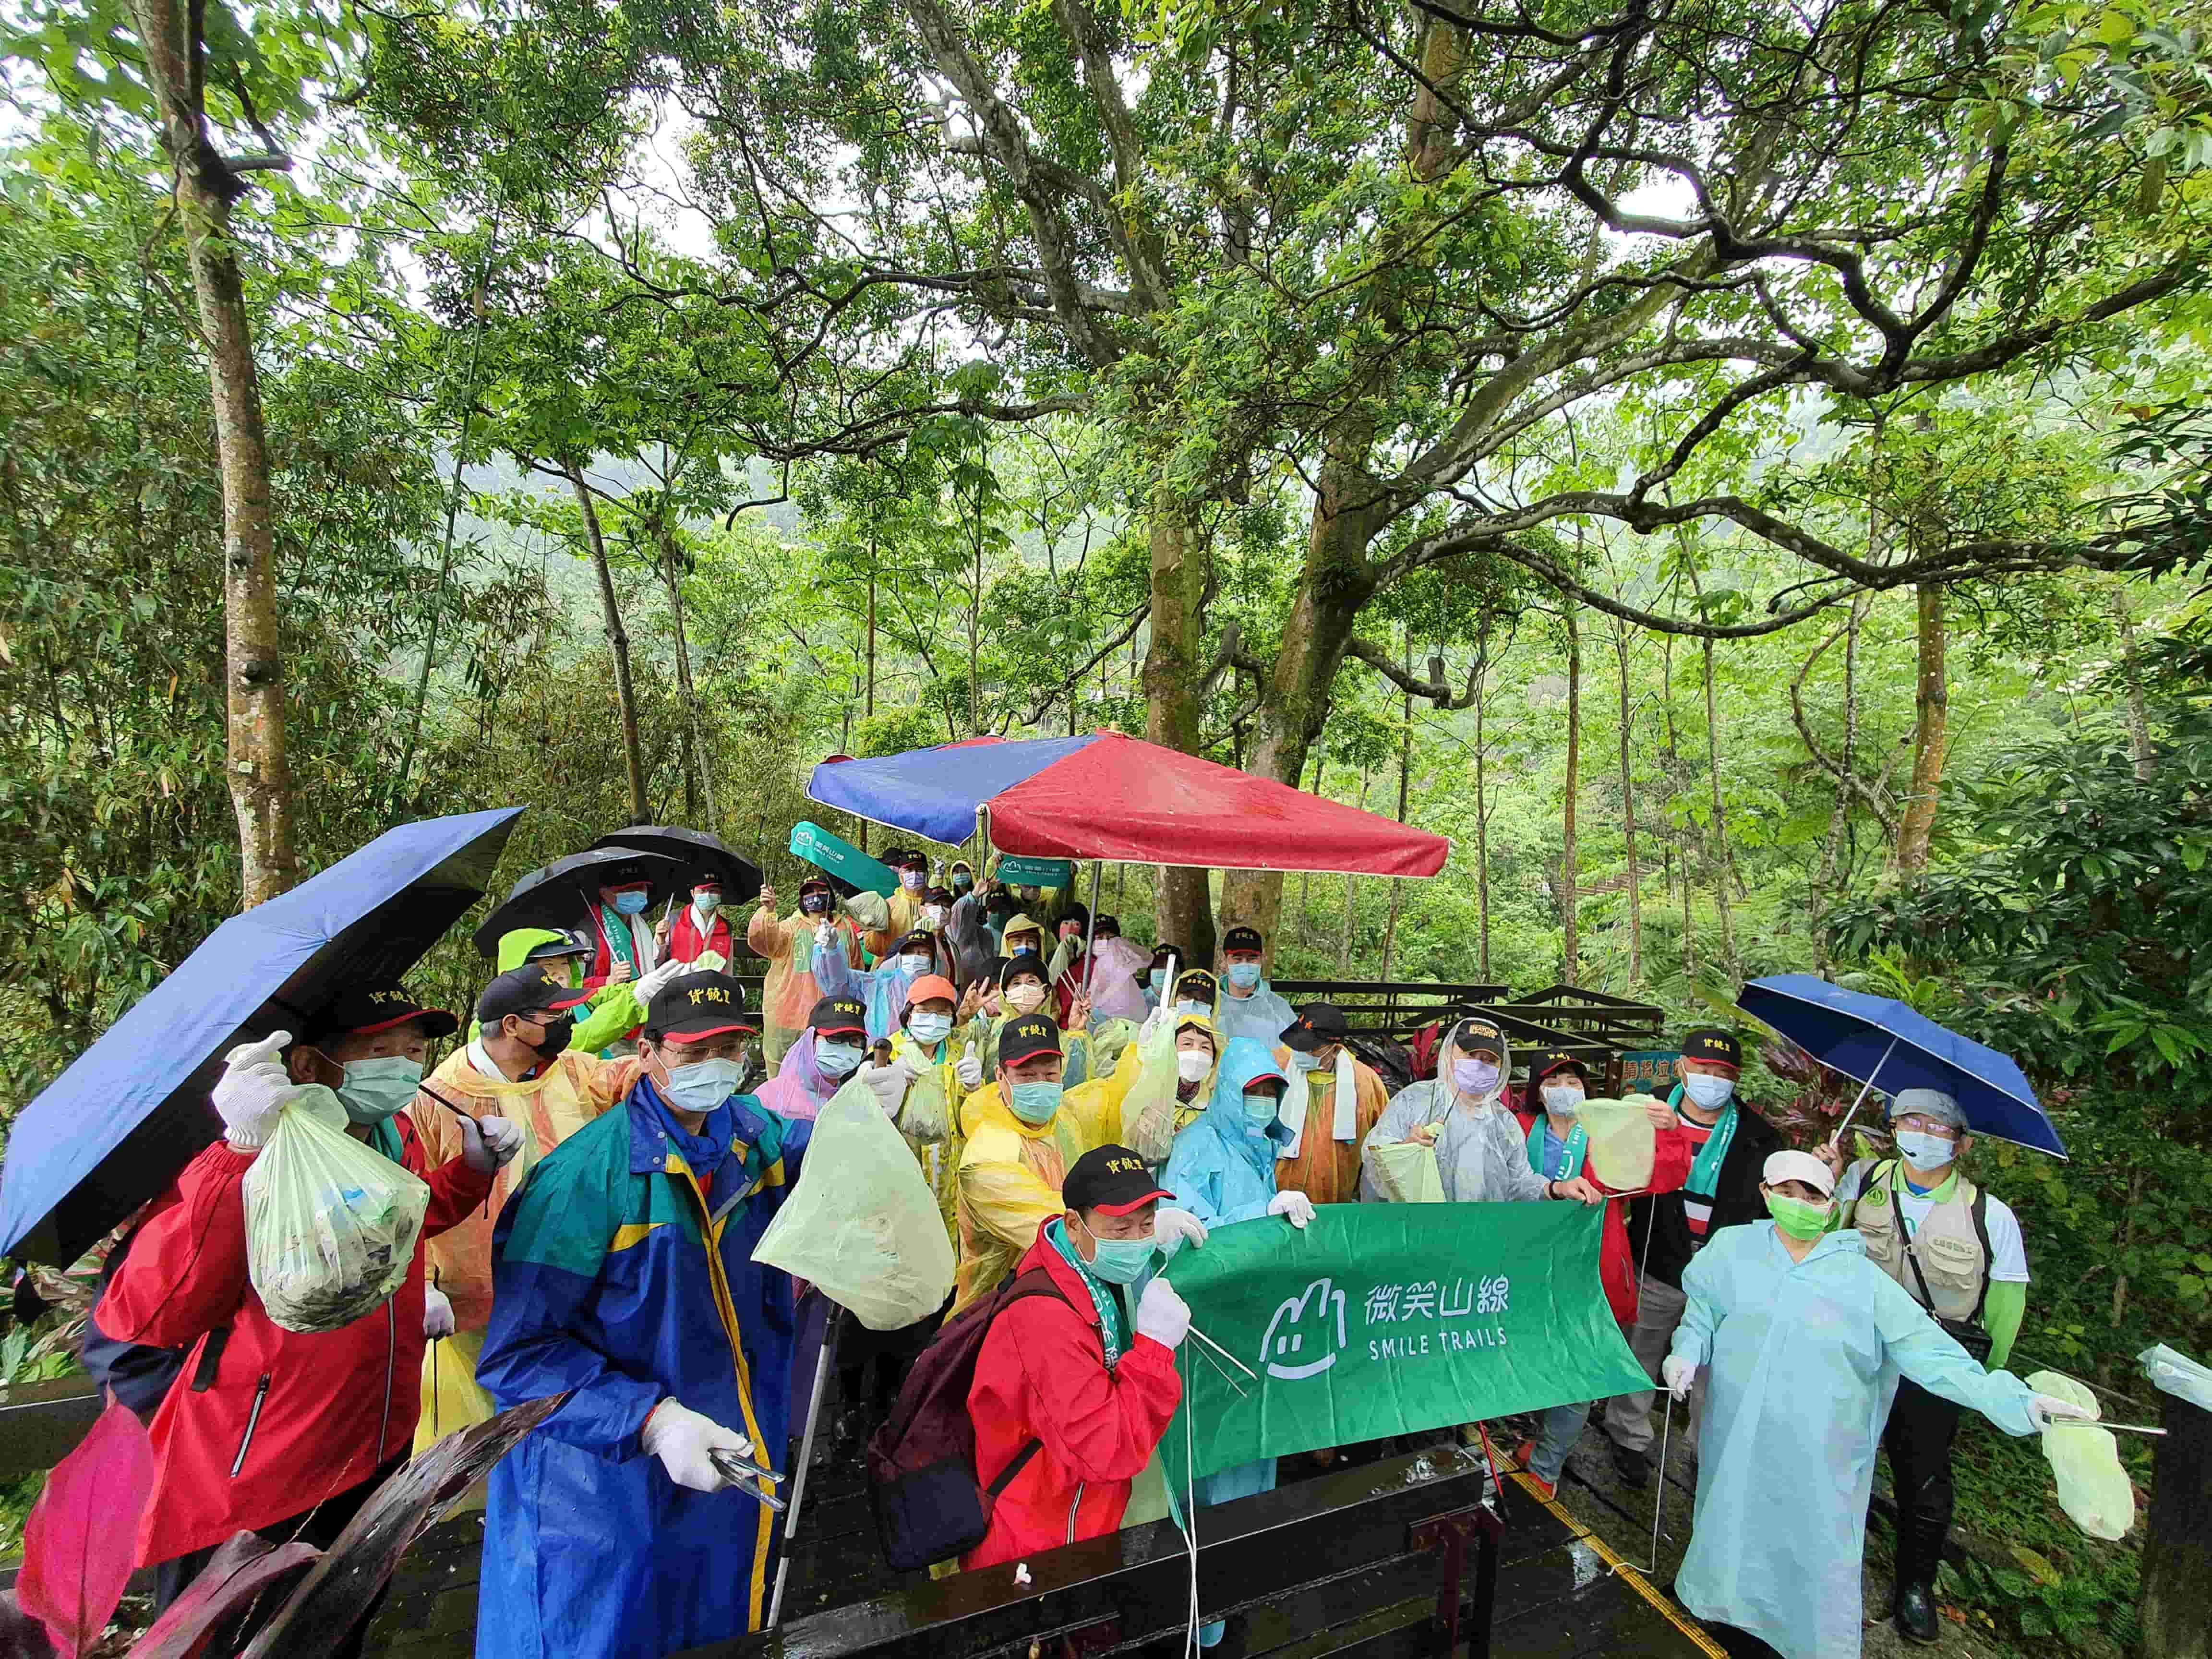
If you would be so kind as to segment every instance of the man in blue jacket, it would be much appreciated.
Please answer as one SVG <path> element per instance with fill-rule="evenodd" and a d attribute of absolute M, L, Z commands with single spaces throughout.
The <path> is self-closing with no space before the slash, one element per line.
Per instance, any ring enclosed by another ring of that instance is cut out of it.
<path fill-rule="evenodd" d="M 567 1391 L 568 1403 L 495 1467 L 490 1478 L 477 1647 L 480 1659 L 650 1659 L 761 1628 L 779 1535 L 772 1513 L 726 1472 L 730 1459 L 765 1463 L 787 1443 L 793 1281 L 750 1256 L 797 1175 L 791 1125 L 735 1091 L 758 1025 L 736 980 L 715 972 L 672 980 L 648 1005 L 640 1046 L 641 1077 L 622 1103 L 573 1134 L 534 1170 L 499 1219 L 494 1246 L 494 1304 L 477 1378 L 501 1408 Z"/>

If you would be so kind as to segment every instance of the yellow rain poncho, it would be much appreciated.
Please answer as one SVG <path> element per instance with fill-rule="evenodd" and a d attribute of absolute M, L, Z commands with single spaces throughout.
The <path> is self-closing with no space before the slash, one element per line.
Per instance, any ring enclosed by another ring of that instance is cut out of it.
<path fill-rule="evenodd" d="M 1103 1082 L 1066 1090 L 1052 1120 L 1036 1127 L 1022 1121 L 1004 1103 L 996 1083 L 989 1083 L 968 1096 L 962 1116 L 963 1144 L 957 1164 L 957 1207 L 958 1266 L 952 1317 L 978 1297 L 995 1290 L 1035 1241 L 1041 1224 L 1063 1212 L 1060 1188 L 1066 1170 L 1093 1147 L 1121 1141 L 1121 1115 L 1114 1097 Z"/>

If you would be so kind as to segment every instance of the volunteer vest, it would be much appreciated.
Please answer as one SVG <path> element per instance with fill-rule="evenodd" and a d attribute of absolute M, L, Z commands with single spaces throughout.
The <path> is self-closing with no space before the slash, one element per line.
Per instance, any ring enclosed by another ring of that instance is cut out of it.
<path fill-rule="evenodd" d="M 1950 1199 L 1933 1206 L 1911 1236 L 1911 1245 L 1918 1260 L 1918 1275 L 1906 1255 L 1907 1230 L 1899 1213 L 1896 1194 L 1900 1166 L 1893 1160 L 1876 1165 L 1853 1207 L 1852 1223 L 1861 1235 L 1867 1256 L 1923 1305 L 1919 1280 L 1923 1275 L 1937 1317 L 1964 1321 L 1978 1317 L 1988 1283 L 1990 1252 L 1980 1192 L 1962 1173 L 1956 1177 Z"/>

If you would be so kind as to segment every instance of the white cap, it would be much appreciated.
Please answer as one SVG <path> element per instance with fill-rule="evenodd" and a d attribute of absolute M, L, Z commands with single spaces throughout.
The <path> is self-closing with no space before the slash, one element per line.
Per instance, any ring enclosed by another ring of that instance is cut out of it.
<path fill-rule="evenodd" d="M 1783 1151 L 1769 1155 L 1763 1166 L 1763 1180 L 1768 1186 L 1777 1186 L 1786 1181 L 1799 1181 L 1811 1186 L 1826 1196 L 1833 1197 L 1834 1177 L 1827 1164 L 1808 1153 L 1795 1151 Z"/>
<path fill-rule="evenodd" d="M 1891 1121 L 1902 1115 L 1914 1114 L 1942 1121 L 1964 1133 L 1969 1129 L 1963 1112 L 1954 1097 L 1945 1092 L 1928 1088 L 1911 1088 L 1899 1091 L 1892 1100 L 1887 1115 Z"/>

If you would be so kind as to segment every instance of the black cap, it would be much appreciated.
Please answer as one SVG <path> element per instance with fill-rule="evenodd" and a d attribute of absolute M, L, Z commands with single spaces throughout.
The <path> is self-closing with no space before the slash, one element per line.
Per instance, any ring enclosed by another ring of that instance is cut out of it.
<path fill-rule="evenodd" d="M 1503 1055 L 1508 1051 L 1503 1031 L 1494 1022 L 1485 1018 L 1472 1018 L 1460 1020 L 1451 1033 L 1452 1045 L 1463 1050 L 1480 1048 Z"/>
<path fill-rule="evenodd" d="M 641 884 L 651 885 L 652 872 L 648 866 L 641 863 L 625 863 L 608 866 L 599 872 L 599 884 L 600 887 L 611 889 Z"/>
<path fill-rule="evenodd" d="M 904 860 L 911 850 L 902 845 L 894 844 L 884 848 L 880 861 L 888 867 L 897 868 Z"/>
<path fill-rule="evenodd" d="M 925 894 L 926 902 L 950 905 L 957 901 L 957 896 L 949 888 L 940 885 L 929 888 Z"/>
<path fill-rule="evenodd" d="M 866 1035 L 866 1007 L 860 1001 L 848 997 L 826 996 L 818 1000 L 810 1012 L 807 1025 L 817 1034 L 853 1032 Z"/>
<path fill-rule="evenodd" d="M 1261 935 L 1257 930 L 1248 926 L 1239 925 L 1229 928 L 1223 939 L 1223 951 L 1262 951 L 1264 947 Z"/>
<path fill-rule="evenodd" d="M 1685 1033 L 1681 1042 L 1682 1059 L 1725 1065 L 1734 1070 L 1741 1067 L 1741 1046 L 1734 1034 L 1720 1028 L 1698 1028 Z"/>
<path fill-rule="evenodd" d="M 1003 1026 L 999 1038 L 998 1058 L 1000 1065 L 1010 1066 L 1045 1053 L 1060 1054 L 1062 1050 L 1060 1030 L 1054 1022 L 1041 1014 L 1018 1015 Z"/>
<path fill-rule="evenodd" d="M 1188 955 L 1177 945 L 1169 943 L 1163 943 L 1156 946 L 1152 959 L 1152 964 L 1164 969 L 1170 959 L 1180 962 L 1188 962 Z"/>
<path fill-rule="evenodd" d="M 711 885 L 719 888 L 725 884 L 726 878 L 722 867 L 718 865 L 701 865 L 688 873 L 686 891 L 704 885 Z"/>
<path fill-rule="evenodd" d="M 523 959 L 526 963 L 595 955 L 596 944 L 583 934 L 582 929 L 559 929 L 560 939 L 543 942 L 529 950 Z"/>
<path fill-rule="evenodd" d="M 307 1040 L 346 1035 L 364 1035 L 390 1029 L 411 1022 L 421 1022 L 432 1039 L 448 1036 L 458 1029 L 459 1020 L 448 1012 L 428 1006 L 402 985 L 390 983 L 349 988 L 309 1022 L 311 1034 Z"/>
<path fill-rule="evenodd" d="M 1000 985 L 1010 984 L 1013 979 L 1024 974 L 1031 975 L 1041 981 L 1049 983 L 1048 967 L 1042 957 L 1037 951 L 1024 951 L 1006 959 L 999 976 Z"/>
<path fill-rule="evenodd" d="M 894 955 L 902 953 L 910 948 L 918 949 L 934 956 L 938 936 L 928 929 L 918 928 L 912 930 L 900 939 L 893 951 Z"/>
<path fill-rule="evenodd" d="M 902 849 L 893 862 L 895 868 L 921 868 L 926 871 L 928 867 L 929 860 L 924 853 L 919 849 Z"/>
<path fill-rule="evenodd" d="M 672 979 L 651 1000 L 644 1024 L 644 1033 L 653 1041 L 692 1042 L 732 1031 L 757 1032 L 760 1028 L 759 1017 L 747 1011 L 744 990 L 740 981 L 726 973 L 706 971 Z"/>
<path fill-rule="evenodd" d="M 1117 918 L 1109 915 L 1101 914 L 1095 920 L 1093 926 L 1094 935 L 1099 937 L 1120 937 L 1121 933 L 1121 925 Z"/>
<path fill-rule="evenodd" d="M 1328 1044 L 1343 1042 L 1349 1034 L 1344 1014 L 1334 1005 L 1322 1000 L 1308 1005 L 1294 1022 L 1279 1034 L 1282 1043 L 1293 1050 L 1310 1054 Z"/>
<path fill-rule="evenodd" d="M 1054 922 L 1055 928 L 1072 921 L 1082 927 L 1087 927 L 1090 921 L 1090 915 L 1087 906 L 1078 901 L 1067 905 L 1063 913 Z"/>
<path fill-rule="evenodd" d="M 1203 969 L 1194 969 L 1179 975 L 1174 988 L 1173 1000 L 1183 1000 L 1186 995 L 1212 1004 L 1219 999 L 1218 981 L 1212 973 Z"/>
<path fill-rule="evenodd" d="M 1174 1196 L 1153 1178 L 1143 1160 L 1127 1147 L 1110 1144 L 1091 1149 L 1066 1170 L 1061 1188 L 1062 1203 L 1071 1210 L 1099 1212 L 1115 1216 L 1127 1214 L 1150 1201 L 1172 1200 Z"/>
<path fill-rule="evenodd" d="M 507 1015 L 564 1011 L 588 1001 L 591 993 L 586 989 L 571 987 L 565 972 L 556 966 L 532 963 L 499 975 L 489 982 L 477 1001 L 477 1017 L 486 1027 L 495 1027 Z"/>
<path fill-rule="evenodd" d="M 1531 1068 L 1530 1078 L 1532 1083 L 1540 1084 L 1556 1072 L 1572 1070 L 1587 1086 L 1589 1079 L 1588 1064 L 1583 1057 L 1564 1050 L 1553 1050 L 1543 1054 Z"/>
<path fill-rule="evenodd" d="M 834 888 L 825 875 L 817 872 L 805 875 L 799 884 L 799 892 L 803 895 L 811 889 L 818 887 L 826 891 L 834 892 Z"/>

